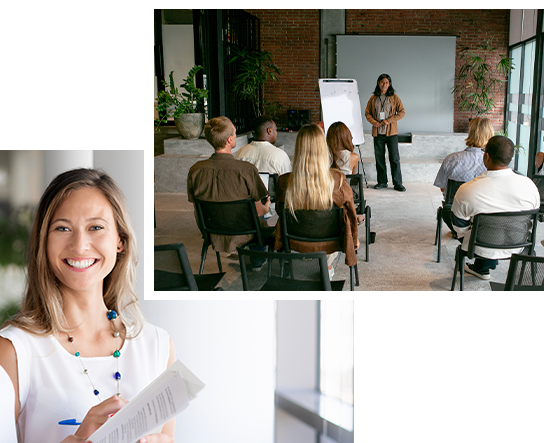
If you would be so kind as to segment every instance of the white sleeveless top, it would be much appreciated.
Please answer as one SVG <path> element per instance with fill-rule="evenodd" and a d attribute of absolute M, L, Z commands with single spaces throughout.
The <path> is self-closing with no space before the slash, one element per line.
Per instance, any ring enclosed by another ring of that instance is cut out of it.
<path fill-rule="evenodd" d="M 0 336 L 9 339 L 14 346 L 17 356 L 19 384 L 19 395 L 21 408 L 17 426 L 20 443 L 58 443 L 66 437 L 76 432 L 77 426 L 58 425 L 59 421 L 75 418 L 78 422 L 82 421 L 89 409 L 99 403 L 98 397 L 94 395 L 92 386 L 84 373 L 79 359 L 64 349 L 53 336 L 35 336 L 11 325 L 0 331 Z M 169 337 L 166 331 L 147 323 L 138 337 L 124 342 L 119 359 L 120 385 L 120 392 L 123 398 L 130 400 L 166 369 L 169 357 Z M 117 392 L 116 381 L 112 375 L 118 370 L 114 356 L 89 358 L 81 357 L 102 400 L 106 400 Z"/>
<path fill-rule="evenodd" d="M 341 172 L 346 175 L 352 174 L 352 170 L 350 168 L 350 156 L 351 152 L 348 150 L 343 150 L 338 153 L 338 157 L 336 159 L 336 163 Z"/>
<path fill-rule="evenodd" d="M 0 368 L 0 392 L 2 393 L 0 397 L 0 441 L 4 443 L 17 443 L 17 437 L 14 417 L 15 413 L 14 409 L 15 399 L 14 391 L 12 382 L 9 376 L 5 371 L 1 365 Z"/>

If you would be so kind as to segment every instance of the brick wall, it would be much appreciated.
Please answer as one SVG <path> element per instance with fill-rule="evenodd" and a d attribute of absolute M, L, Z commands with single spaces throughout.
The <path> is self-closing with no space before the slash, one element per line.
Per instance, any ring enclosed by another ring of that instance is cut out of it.
<path fill-rule="evenodd" d="M 280 76 L 280 82 L 268 83 L 265 87 L 265 100 L 280 102 L 285 107 L 279 112 L 280 120 L 280 125 L 285 126 L 287 109 L 309 109 L 311 121 L 320 119 L 320 100 L 318 84 L 319 74 L 319 10 L 255 10 L 249 9 L 248 12 L 260 19 L 261 35 L 261 50 L 266 50 L 272 52 L 274 61 L 282 70 L 284 75 Z"/>
<path fill-rule="evenodd" d="M 279 101 L 285 108 L 280 114 L 284 116 L 288 107 L 295 109 L 310 109 L 312 121 L 318 120 L 320 113 L 320 103 L 318 86 L 319 70 L 319 10 L 273 10 L 249 9 L 248 12 L 258 17 L 261 21 L 261 49 L 272 52 L 275 62 L 284 72 L 280 83 L 267 85 L 265 92 L 265 99 Z M 430 35 L 457 35 L 457 48 L 465 46 L 476 46 L 495 34 L 494 42 L 501 53 L 507 54 L 508 46 L 509 10 L 346 10 L 346 34 L 407 34 Z M 504 90 L 497 97 L 498 106 L 490 117 L 496 130 L 503 130 L 505 98 Z M 469 113 L 457 111 L 457 99 L 454 103 L 454 132 L 467 132 Z M 456 73 L 459 68 L 459 59 L 457 55 L 456 62 Z"/>

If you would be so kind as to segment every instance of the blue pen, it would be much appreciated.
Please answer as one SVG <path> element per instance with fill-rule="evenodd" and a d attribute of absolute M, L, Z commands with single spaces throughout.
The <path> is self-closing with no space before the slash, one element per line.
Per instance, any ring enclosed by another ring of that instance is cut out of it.
<path fill-rule="evenodd" d="M 63 420 L 58 422 L 59 425 L 80 425 L 82 424 L 75 419 L 66 419 L 68 420 Z"/>

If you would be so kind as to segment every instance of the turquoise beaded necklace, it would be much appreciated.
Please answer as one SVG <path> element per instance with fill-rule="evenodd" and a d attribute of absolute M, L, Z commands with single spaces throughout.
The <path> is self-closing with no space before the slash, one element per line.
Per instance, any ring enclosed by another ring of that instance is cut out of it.
<path fill-rule="evenodd" d="M 107 317 L 111 322 L 112 326 L 114 330 L 113 335 L 115 339 L 116 349 L 113 355 L 116 361 L 116 367 L 117 369 L 113 376 L 116 381 L 117 385 L 117 391 L 116 395 L 121 397 L 120 389 L 120 385 L 121 375 L 119 371 L 119 361 L 120 353 L 118 343 L 119 333 L 115 326 L 115 320 L 117 317 L 117 313 L 110 309 L 107 313 Z M 103 402 L 100 396 L 100 392 L 96 388 L 90 376 L 89 370 L 85 366 L 81 358 L 80 352 L 76 349 L 73 337 L 68 334 L 68 340 L 72 345 L 74 349 L 74 354 L 79 360 L 83 369 L 83 373 L 87 376 L 92 387 L 94 395 L 98 397 L 99 402 Z"/>

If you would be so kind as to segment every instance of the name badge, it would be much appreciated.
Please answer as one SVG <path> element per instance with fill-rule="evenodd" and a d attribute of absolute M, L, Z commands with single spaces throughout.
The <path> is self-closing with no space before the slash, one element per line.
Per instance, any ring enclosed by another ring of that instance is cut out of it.
<path fill-rule="evenodd" d="M 386 116 L 385 118 L 385 112 L 380 112 L 379 115 L 379 119 L 380 121 L 385 120 Z"/>

